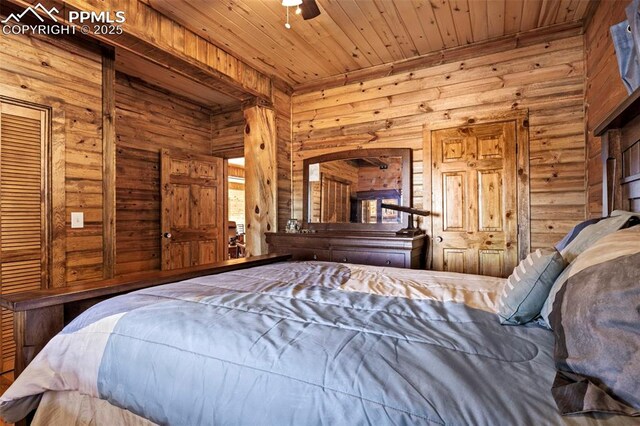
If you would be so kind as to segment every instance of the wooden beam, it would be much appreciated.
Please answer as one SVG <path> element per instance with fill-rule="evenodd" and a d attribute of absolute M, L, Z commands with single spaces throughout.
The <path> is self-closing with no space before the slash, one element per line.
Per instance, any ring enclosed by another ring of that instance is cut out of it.
<path fill-rule="evenodd" d="M 244 110 L 245 123 L 244 140 L 245 174 L 245 206 L 246 234 L 245 238 L 247 255 L 256 255 L 268 253 L 265 232 L 277 232 L 278 219 L 277 214 L 277 145 L 275 115 L 275 111 L 271 108 L 255 105 Z"/>
<path fill-rule="evenodd" d="M 50 2 L 48 6 L 55 6 L 61 11 L 58 17 L 59 23 L 69 23 L 66 19 L 70 11 L 83 11 L 100 13 L 106 11 L 125 11 L 126 22 L 122 24 L 123 34 L 88 34 L 92 37 L 106 44 L 127 50 L 155 63 L 193 79 L 242 101 L 254 96 L 271 100 L 271 79 L 249 65 L 156 11 L 140 0 L 105 0 L 98 2 L 83 0 L 55 0 Z M 8 2 L 24 8 L 37 3 L 37 0 L 6 0 Z"/>
<path fill-rule="evenodd" d="M 114 277 L 116 253 L 116 232 L 115 228 L 116 202 L 116 138 L 115 121 L 116 113 L 115 90 L 115 49 L 104 47 L 102 58 L 102 100 L 103 104 L 102 115 L 103 178 L 102 182 L 103 194 L 103 278 L 108 279 Z"/>
<path fill-rule="evenodd" d="M 383 77 L 457 61 L 533 45 L 544 42 L 549 42 L 582 34 L 583 28 L 580 21 L 570 22 L 571 23 L 553 25 L 547 27 L 495 38 L 491 40 L 443 50 L 404 60 L 389 63 L 315 80 L 295 86 L 294 93 L 298 95 L 324 89 L 343 86 L 357 82 Z"/>

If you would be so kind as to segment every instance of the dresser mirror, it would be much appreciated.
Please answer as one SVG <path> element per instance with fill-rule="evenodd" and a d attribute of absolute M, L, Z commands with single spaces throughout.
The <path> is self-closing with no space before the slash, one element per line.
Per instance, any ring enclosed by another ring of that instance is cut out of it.
<path fill-rule="evenodd" d="M 406 213 L 383 208 L 381 204 L 390 204 L 411 207 L 412 172 L 411 149 L 397 148 L 387 149 L 360 149 L 327 154 L 304 160 L 304 220 L 308 228 L 320 230 L 396 230 L 406 222 Z"/>

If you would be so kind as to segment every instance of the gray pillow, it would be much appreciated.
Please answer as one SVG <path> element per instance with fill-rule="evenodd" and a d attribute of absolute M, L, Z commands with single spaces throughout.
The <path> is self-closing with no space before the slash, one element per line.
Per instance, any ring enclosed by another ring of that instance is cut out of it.
<path fill-rule="evenodd" d="M 561 254 L 555 249 L 539 249 L 532 253 L 517 266 L 506 282 L 500 299 L 498 312 L 501 324 L 524 324 L 538 316 L 552 286 L 556 279 L 564 269 L 566 264 Z"/>
<path fill-rule="evenodd" d="M 547 299 L 544 303 L 540 312 L 542 324 L 551 329 L 549 317 L 557 293 L 562 287 L 569 277 L 569 275 L 577 272 L 572 272 L 573 262 L 579 255 L 592 246 L 602 238 L 612 234 L 622 228 L 633 226 L 637 221 L 640 216 L 638 213 L 617 210 L 612 213 L 611 217 L 603 219 L 597 223 L 588 226 L 581 231 L 578 235 L 561 253 L 565 260 L 570 265 L 560 276 L 553 285 L 549 291 Z"/>
<path fill-rule="evenodd" d="M 555 359 L 558 372 L 551 390 L 562 415 L 590 412 L 620 413 L 640 417 L 640 313 L 638 309 L 640 305 L 640 225 L 605 236 L 579 256 L 571 265 L 571 271 L 565 283 L 556 296 L 550 318 L 555 336 Z"/>

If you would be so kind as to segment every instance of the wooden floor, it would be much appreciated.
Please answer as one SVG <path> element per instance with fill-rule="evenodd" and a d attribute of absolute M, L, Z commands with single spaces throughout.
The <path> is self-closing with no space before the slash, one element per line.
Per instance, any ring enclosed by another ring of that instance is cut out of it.
<path fill-rule="evenodd" d="M 14 378 L 12 373 L 7 373 L 3 375 L 0 375 L 0 395 L 4 394 L 4 393 L 13 382 Z M 14 424 L 6 423 L 0 419 L 0 426 L 7 426 L 12 425 Z"/>

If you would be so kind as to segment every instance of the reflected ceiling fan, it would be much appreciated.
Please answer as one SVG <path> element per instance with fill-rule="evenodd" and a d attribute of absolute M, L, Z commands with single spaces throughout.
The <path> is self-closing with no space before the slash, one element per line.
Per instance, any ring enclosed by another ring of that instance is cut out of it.
<path fill-rule="evenodd" d="M 312 19 L 320 15 L 320 10 L 315 0 L 282 0 L 282 5 L 286 7 L 287 13 L 287 17 L 285 27 L 288 29 L 292 28 L 289 22 L 289 7 L 296 7 L 295 14 L 301 14 L 304 20 Z"/>

